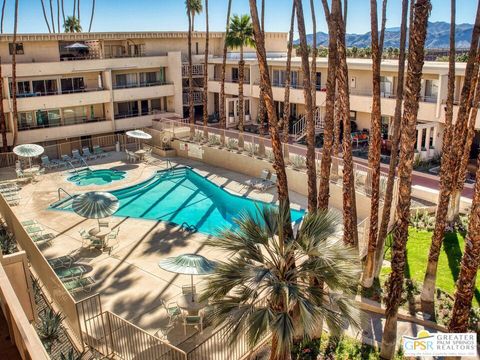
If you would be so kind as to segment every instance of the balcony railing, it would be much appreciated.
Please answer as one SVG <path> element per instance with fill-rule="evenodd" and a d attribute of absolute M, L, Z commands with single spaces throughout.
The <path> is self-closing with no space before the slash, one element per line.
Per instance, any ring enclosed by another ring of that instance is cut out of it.
<path fill-rule="evenodd" d="M 83 88 L 83 89 L 61 90 L 62 91 L 55 90 L 57 91 L 39 92 L 21 93 L 17 94 L 17 98 L 27 98 L 31 97 L 48 96 L 64 94 L 82 93 L 87 92 L 101 91 L 105 89 L 102 88 Z"/>
<path fill-rule="evenodd" d="M 158 81 L 154 82 L 145 82 L 129 84 L 119 84 L 113 85 L 113 89 L 124 89 L 131 88 L 148 87 L 165 85 L 169 85 L 174 84 L 171 82 L 161 81 Z"/>
<path fill-rule="evenodd" d="M 80 124 L 93 123 L 105 121 L 108 121 L 109 119 L 102 117 L 98 117 L 94 118 L 82 118 L 64 119 L 60 123 L 42 124 L 34 124 L 30 125 L 26 124 L 19 124 L 18 130 L 21 131 L 33 130 L 37 129 L 50 128 L 65 126 L 76 125 Z"/>
<path fill-rule="evenodd" d="M 193 99 L 194 105 L 201 105 L 203 100 L 203 93 L 201 92 L 193 92 Z M 189 106 L 189 93 L 183 93 L 183 105 L 185 106 Z"/>
<path fill-rule="evenodd" d="M 123 113 L 119 113 L 114 115 L 115 120 L 144 116 L 148 115 L 152 115 L 166 112 L 164 110 L 152 109 L 154 110 L 144 111 L 129 112 Z"/>
<path fill-rule="evenodd" d="M 238 83 L 239 81 L 239 79 L 238 78 L 232 79 L 234 78 L 225 78 L 225 82 L 230 83 Z M 246 85 L 250 84 L 250 78 L 248 77 L 247 76 L 244 80 L 244 84 Z M 213 78 L 209 80 L 213 81 L 221 81 L 221 78 L 219 77 L 213 77 Z"/>
<path fill-rule="evenodd" d="M 204 64 L 193 64 L 192 67 L 192 75 L 195 76 L 200 76 L 204 74 Z M 182 64 L 182 77 L 184 77 L 184 78 L 189 76 L 189 66 L 188 64 L 184 64 L 183 66 Z"/>

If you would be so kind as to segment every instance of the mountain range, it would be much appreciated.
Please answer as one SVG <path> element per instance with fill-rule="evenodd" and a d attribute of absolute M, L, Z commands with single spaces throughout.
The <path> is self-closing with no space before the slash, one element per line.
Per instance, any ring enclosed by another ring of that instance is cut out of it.
<path fill-rule="evenodd" d="M 449 42 L 450 24 L 446 22 L 429 22 L 427 31 L 426 48 L 431 49 L 444 49 L 449 48 Z M 469 48 L 472 33 L 473 25 L 464 23 L 456 25 L 456 49 Z M 347 47 L 354 47 L 363 48 L 371 46 L 371 39 L 370 32 L 363 34 L 346 34 L 346 39 Z M 400 33 L 400 27 L 385 28 L 385 48 L 392 47 L 399 47 Z M 316 36 L 317 42 L 317 46 L 328 46 L 328 34 L 323 32 L 317 32 Z M 313 42 L 313 34 L 307 34 L 307 41 L 310 46 Z M 296 39 L 293 43 L 298 44 L 300 40 Z"/>

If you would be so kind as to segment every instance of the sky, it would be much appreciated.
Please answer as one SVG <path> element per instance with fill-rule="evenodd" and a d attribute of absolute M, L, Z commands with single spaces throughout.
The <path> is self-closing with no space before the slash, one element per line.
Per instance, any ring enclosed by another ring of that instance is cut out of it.
<path fill-rule="evenodd" d="M 114 31 L 186 31 L 188 22 L 185 13 L 185 0 L 96 0 L 95 15 L 91 31 L 103 32 Z M 18 33 L 31 33 L 48 32 L 43 16 L 41 5 L 41 0 L 19 0 L 19 18 Z M 288 32 L 291 13 L 292 0 L 266 0 L 265 26 L 267 31 Z M 370 31 L 370 0 L 348 0 L 347 33 L 364 33 Z M 209 13 L 210 31 L 225 31 L 225 20 L 228 0 L 209 0 Z M 457 23 L 473 23 L 477 4 L 477 0 L 457 0 Z M 450 21 L 450 0 L 432 0 L 432 8 L 430 21 Z M 400 26 L 401 0 L 388 0 L 387 11 L 387 27 L 395 27 Z M 81 0 L 80 18 L 84 31 L 88 30 L 92 6 L 92 0 Z M 13 29 L 14 0 L 6 0 L 4 33 L 11 33 Z M 317 31 L 326 31 L 326 25 L 321 0 L 314 0 L 317 20 Z M 249 13 L 249 0 L 232 0 L 232 14 L 240 14 Z M 312 24 L 310 14 L 310 1 L 303 0 L 307 33 L 312 33 Z M 205 18 L 202 14 L 195 17 L 195 30 L 205 30 Z M 64 0 L 66 16 L 72 12 L 73 0 Z M 51 1 L 55 10 L 57 2 L 63 0 L 43 0 L 48 12 Z M 382 1 L 378 0 L 379 12 Z"/>

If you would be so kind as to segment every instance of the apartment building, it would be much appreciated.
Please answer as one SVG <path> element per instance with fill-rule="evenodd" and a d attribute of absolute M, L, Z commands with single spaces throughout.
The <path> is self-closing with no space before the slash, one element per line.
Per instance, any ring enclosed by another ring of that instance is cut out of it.
<path fill-rule="evenodd" d="M 13 145 L 13 115 L 11 69 L 11 56 L 15 49 L 17 60 L 17 79 L 16 86 L 18 103 L 17 143 L 39 143 L 46 145 L 104 135 L 152 125 L 159 113 L 171 113 L 183 118 L 188 115 L 188 87 L 187 32 L 134 32 L 130 33 L 26 34 L 17 36 L 17 47 L 13 49 L 11 35 L 0 35 L 0 55 L 2 60 L 3 102 L 7 120 L 8 144 Z M 444 125 L 448 63 L 426 62 L 424 67 L 417 130 L 417 150 L 424 157 L 432 157 L 441 150 Z M 371 63 L 369 59 L 349 59 L 350 104 L 353 129 L 359 133 L 368 133 L 372 100 Z M 266 46 L 276 108 L 280 115 L 283 111 L 287 33 L 267 33 Z M 305 134 L 303 80 L 300 58 L 294 58 L 292 62 L 290 99 L 291 105 L 290 129 L 294 140 L 301 140 Z M 210 36 L 210 50 L 208 91 L 208 111 L 212 118 L 218 117 L 221 69 L 224 33 L 214 31 Z M 398 62 L 394 60 L 383 60 L 382 65 L 382 117 L 384 137 L 386 143 L 392 131 L 391 124 L 395 106 Z M 245 49 L 246 77 L 244 86 L 246 123 L 257 123 L 259 99 L 259 72 L 255 49 Z M 226 94 L 227 126 L 233 128 L 238 124 L 238 49 L 231 49 L 228 54 L 225 90 Z M 194 32 L 192 41 L 195 115 L 202 116 L 205 32 Z M 325 107 L 325 85 L 327 74 L 327 62 L 324 57 L 317 60 L 316 92 L 317 114 L 317 133 L 322 133 Z M 455 100 L 459 99 L 466 64 L 459 63 L 456 67 Z M 472 156 L 476 155 L 480 140 L 478 133 L 472 147 Z M 365 141 L 366 137 L 353 136 L 354 142 Z M 480 129 L 480 115 L 475 128 Z"/>

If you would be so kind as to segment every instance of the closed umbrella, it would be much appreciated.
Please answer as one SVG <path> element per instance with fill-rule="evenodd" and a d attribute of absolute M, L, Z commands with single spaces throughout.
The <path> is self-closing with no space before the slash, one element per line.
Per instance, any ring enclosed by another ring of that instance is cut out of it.
<path fill-rule="evenodd" d="M 35 144 L 23 144 L 15 147 L 14 147 L 13 151 L 17 156 L 21 157 L 25 157 L 29 159 L 29 165 L 31 169 L 31 158 L 34 157 L 40 156 L 44 152 L 44 148 L 42 146 Z"/>
<path fill-rule="evenodd" d="M 193 289 L 193 275 L 207 275 L 213 273 L 216 266 L 216 263 L 200 255 L 194 254 L 183 254 L 175 257 L 170 257 L 160 261 L 159 265 L 162 269 L 173 273 L 189 275 L 191 276 L 191 284 Z M 192 292 L 192 303 L 194 300 L 194 295 Z"/>
<path fill-rule="evenodd" d="M 92 191 L 76 196 L 73 201 L 72 206 L 74 212 L 83 217 L 89 219 L 96 219 L 98 220 L 112 215 L 119 209 L 119 202 L 117 197 L 107 192 L 102 192 Z M 100 229 L 100 222 L 99 224 L 99 231 Z"/>

